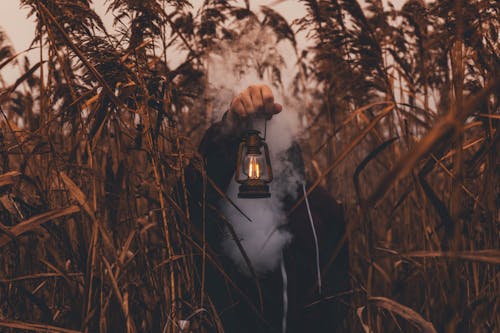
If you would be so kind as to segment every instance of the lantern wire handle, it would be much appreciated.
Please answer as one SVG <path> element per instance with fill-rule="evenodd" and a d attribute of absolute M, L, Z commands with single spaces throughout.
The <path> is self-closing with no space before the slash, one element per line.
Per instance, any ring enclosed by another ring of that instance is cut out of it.
<path fill-rule="evenodd" d="M 267 121 L 265 118 L 264 129 L 264 139 L 263 137 L 264 141 L 266 139 L 267 131 Z"/>

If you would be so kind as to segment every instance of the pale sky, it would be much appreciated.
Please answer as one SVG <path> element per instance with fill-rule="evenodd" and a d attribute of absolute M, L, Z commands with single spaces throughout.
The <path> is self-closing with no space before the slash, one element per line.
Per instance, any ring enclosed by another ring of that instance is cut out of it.
<path fill-rule="evenodd" d="M 20 0 L 0 0 L 0 28 L 6 33 L 14 47 L 16 52 L 20 52 L 28 48 L 33 38 L 34 34 L 35 25 L 32 19 L 28 19 L 27 16 L 29 11 L 26 7 L 20 8 Z M 254 10 L 263 5 L 271 7 L 282 15 L 290 22 L 295 19 L 304 16 L 306 11 L 302 3 L 296 0 L 250 0 L 250 7 Z M 113 17 L 105 12 L 106 4 L 106 0 L 92 0 L 95 10 L 101 18 L 109 31 L 112 32 L 112 25 Z M 2 75 L 7 82 L 11 82 L 19 76 L 19 69 L 12 66 L 6 66 L 2 71 Z M 39 50 L 33 50 L 28 55 L 33 64 L 37 61 L 39 54 Z M 192 0 L 193 8 L 198 8 L 204 0 Z M 404 0 L 396 0 L 392 2 L 399 6 Z M 297 36 L 300 45 L 304 36 Z M 239 0 L 242 7 L 245 1 Z M 382 1 L 386 4 L 387 0 Z"/>
<path fill-rule="evenodd" d="M 20 8 L 20 0 L 0 0 L 0 26 L 10 37 L 17 51 L 27 48 L 33 37 L 35 28 L 33 20 L 27 18 L 29 11 L 26 7 Z M 283 15 L 289 21 L 302 16 L 305 14 L 305 9 L 302 4 L 297 1 L 283 0 L 251 0 L 250 6 L 254 9 L 260 6 L 265 5 L 271 7 Z M 95 11 L 100 15 L 108 29 L 112 29 L 112 22 L 113 18 L 105 13 L 105 0 L 94 0 L 93 2 Z M 191 2 L 196 9 L 204 1 L 200 0 L 195 0 Z"/>
<path fill-rule="evenodd" d="M 6 33 L 15 49 L 18 53 L 28 48 L 33 38 L 34 34 L 35 25 L 33 20 L 27 18 L 29 11 L 26 7 L 20 8 L 20 0 L 0 0 L 0 28 Z M 271 7 L 283 15 L 289 21 L 302 16 L 305 14 L 305 9 L 302 4 L 294 0 L 251 0 L 250 4 L 253 10 L 260 6 L 265 5 Z M 109 31 L 112 32 L 112 26 L 113 16 L 105 14 L 106 0 L 94 0 L 93 2 L 95 11 L 100 15 Z M 19 76 L 19 69 L 12 66 L 8 66 L 2 70 L 2 75 L 7 82 L 10 82 Z M 34 50 L 29 53 L 29 57 L 34 64 L 38 58 L 38 50 Z M 196 9 L 203 1 L 203 0 L 195 0 L 191 2 Z"/>

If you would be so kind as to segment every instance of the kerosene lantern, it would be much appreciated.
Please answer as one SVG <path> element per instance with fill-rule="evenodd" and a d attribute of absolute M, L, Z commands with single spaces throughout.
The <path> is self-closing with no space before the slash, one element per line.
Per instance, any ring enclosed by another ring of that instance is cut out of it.
<path fill-rule="evenodd" d="M 239 146 L 238 157 L 235 178 L 236 182 L 240 183 L 238 197 L 241 198 L 266 198 L 271 196 L 268 185 L 273 179 L 269 150 L 264 138 L 261 137 L 259 131 L 252 129 L 248 129 Z"/>

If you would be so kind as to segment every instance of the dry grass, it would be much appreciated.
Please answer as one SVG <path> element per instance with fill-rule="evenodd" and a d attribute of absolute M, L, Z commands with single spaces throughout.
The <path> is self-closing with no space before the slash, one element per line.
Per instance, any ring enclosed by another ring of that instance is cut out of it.
<path fill-rule="evenodd" d="M 190 318 L 193 331 L 203 331 L 208 327 L 220 327 L 220 322 L 204 292 L 203 271 L 196 270 L 195 259 L 202 255 L 204 264 L 220 268 L 200 232 L 192 229 L 187 199 L 173 188 L 184 185 L 184 167 L 197 161 L 193 149 L 209 123 L 210 103 L 206 103 L 205 55 L 215 52 L 220 41 L 239 37 L 248 23 L 271 26 L 281 38 L 296 44 L 294 30 L 307 29 L 314 46 L 299 59 L 297 76 L 291 91 L 312 101 L 303 115 L 309 120 L 303 144 L 309 176 L 345 202 L 349 226 L 343 241 L 349 240 L 353 294 L 346 332 L 496 332 L 500 330 L 500 166 L 499 99 L 499 13 L 495 0 L 422 2 L 409 1 L 399 10 L 382 7 L 379 1 L 367 1 L 363 9 L 358 1 L 303 1 L 308 14 L 291 26 L 267 6 L 261 15 L 224 1 L 208 1 L 195 16 L 187 1 L 146 0 L 142 1 L 113 0 L 107 3 L 115 15 L 120 34 L 111 37 L 87 0 L 21 0 L 37 18 L 37 32 L 33 46 L 44 50 L 34 66 L 14 53 L 0 33 L 0 68 L 17 61 L 26 72 L 9 87 L 0 80 L 0 192 L 0 331 L 79 332 L 163 332 L 178 332 L 177 320 Z M 183 59 L 175 69 L 167 66 L 168 53 L 177 48 Z M 278 81 L 279 65 L 270 63 L 267 68 Z"/>

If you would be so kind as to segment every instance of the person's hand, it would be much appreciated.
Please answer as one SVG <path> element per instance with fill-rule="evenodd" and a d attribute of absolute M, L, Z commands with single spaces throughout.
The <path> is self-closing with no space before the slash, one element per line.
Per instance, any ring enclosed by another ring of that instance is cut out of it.
<path fill-rule="evenodd" d="M 241 118 L 245 118 L 254 115 L 262 115 L 270 120 L 272 116 L 282 111 L 282 107 L 279 103 L 274 103 L 274 96 L 269 86 L 265 85 L 251 85 L 242 92 L 236 97 L 233 100 L 230 106 L 230 111 L 236 113 Z"/>
<path fill-rule="evenodd" d="M 226 121 L 230 127 L 235 128 L 251 116 L 258 116 L 260 115 L 264 117 L 268 120 L 272 118 L 272 116 L 281 112 L 283 107 L 279 104 L 274 102 L 274 97 L 270 87 L 266 85 L 251 85 L 234 98 L 230 105 L 230 109 L 225 118 Z"/>

